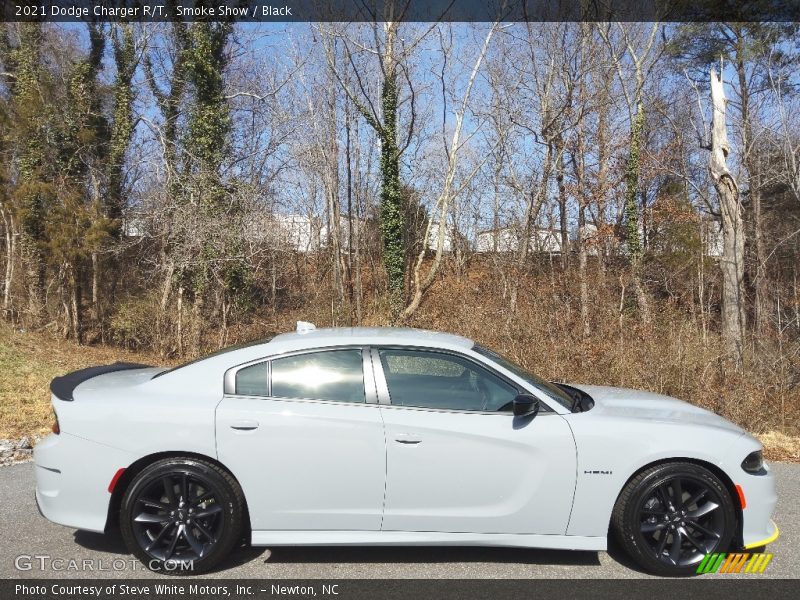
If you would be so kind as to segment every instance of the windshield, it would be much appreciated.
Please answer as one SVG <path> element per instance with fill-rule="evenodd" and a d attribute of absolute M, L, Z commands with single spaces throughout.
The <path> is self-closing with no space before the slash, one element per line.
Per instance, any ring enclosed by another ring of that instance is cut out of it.
<path fill-rule="evenodd" d="M 573 398 L 562 389 L 555 385 L 536 376 L 520 366 L 512 362 L 501 355 L 489 349 L 476 344 L 472 350 L 485 357 L 524 380 L 532 386 L 541 391 L 549 398 L 557 402 L 566 408 L 571 410 L 573 403 Z"/>

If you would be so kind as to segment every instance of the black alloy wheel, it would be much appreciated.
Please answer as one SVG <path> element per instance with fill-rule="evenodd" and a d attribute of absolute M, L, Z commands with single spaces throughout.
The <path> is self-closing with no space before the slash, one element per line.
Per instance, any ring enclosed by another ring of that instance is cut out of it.
<path fill-rule="evenodd" d="M 631 480 L 620 495 L 612 517 L 612 524 L 618 538 L 630 556 L 648 571 L 662 575 L 693 575 L 706 554 L 727 551 L 733 538 L 736 522 L 734 506 L 729 492 L 717 476 L 702 466 L 690 463 L 667 463 L 647 469 Z"/>
<path fill-rule="evenodd" d="M 722 509 L 722 501 L 717 492 L 700 480 L 678 476 L 658 484 L 640 504 L 640 532 L 656 557 L 668 565 L 682 567 L 698 565 L 706 554 L 716 551 L 724 533 L 725 521 Z"/>
<path fill-rule="evenodd" d="M 242 494 L 237 482 L 230 474 L 213 464 L 194 459 L 179 458 L 160 461 L 146 468 L 133 481 L 124 496 L 120 521 L 123 537 L 129 549 L 150 569 L 173 574 L 195 574 L 209 570 L 228 554 L 238 539 L 242 524 Z"/>

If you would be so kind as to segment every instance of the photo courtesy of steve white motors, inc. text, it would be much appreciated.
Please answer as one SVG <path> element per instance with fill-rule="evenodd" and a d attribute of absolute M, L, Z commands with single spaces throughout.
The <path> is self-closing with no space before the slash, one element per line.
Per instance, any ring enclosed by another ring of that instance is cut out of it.
<path fill-rule="evenodd" d="M 15 597 L 29 596 L 34 597 L 48 596 L 87 597 L 108 597 L 121 596 L 137 598 L 154 594 L 160 596 L 181 596 L 217 598 L 234 596 L 239 597 L 260 594 L 269 594 L 273 596 L 295 595 L 300 596 L 337 596 L 340 592 L 340 584 L 292 585 L 274 583 L 269 585 L 264 584 L 257 586 L 238 584 L 229 585 L 189 583 L 185 584 L 158 583 L 148 584 L 72 584 L 57 583 L 48 585 L 15 584 Z"/>

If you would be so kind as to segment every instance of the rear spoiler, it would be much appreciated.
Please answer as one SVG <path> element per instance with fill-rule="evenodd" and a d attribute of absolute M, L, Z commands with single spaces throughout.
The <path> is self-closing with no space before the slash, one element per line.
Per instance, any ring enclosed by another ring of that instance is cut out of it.
<path fill-rule="evenodd" d="M 50 389 L 53 394 L 60 399 L 66 401 L 73 401 L 73 393 L 76 387 L 82 383 L 94 377 L 108 373 L 119 371 L 135 369 L 149 368 L 151 366 L 142 364 L 121 362 L 113 363 L 115 364 L 90 367 L 69 373 L 63 376 L 57 377 L 52 380 L 50 385 Z"/>

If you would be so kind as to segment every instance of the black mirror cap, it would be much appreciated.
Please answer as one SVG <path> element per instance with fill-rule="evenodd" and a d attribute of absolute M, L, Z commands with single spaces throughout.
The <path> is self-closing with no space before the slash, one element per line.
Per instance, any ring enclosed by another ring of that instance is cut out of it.
<path fill-rule="evenodd" d="M 538 413 L 540 405 L 538 397 L 528 394 L 518 394 L 513 401 L 513 413 L 515 417 L 525 417 L 533 415 L 534 416 Z"/>

